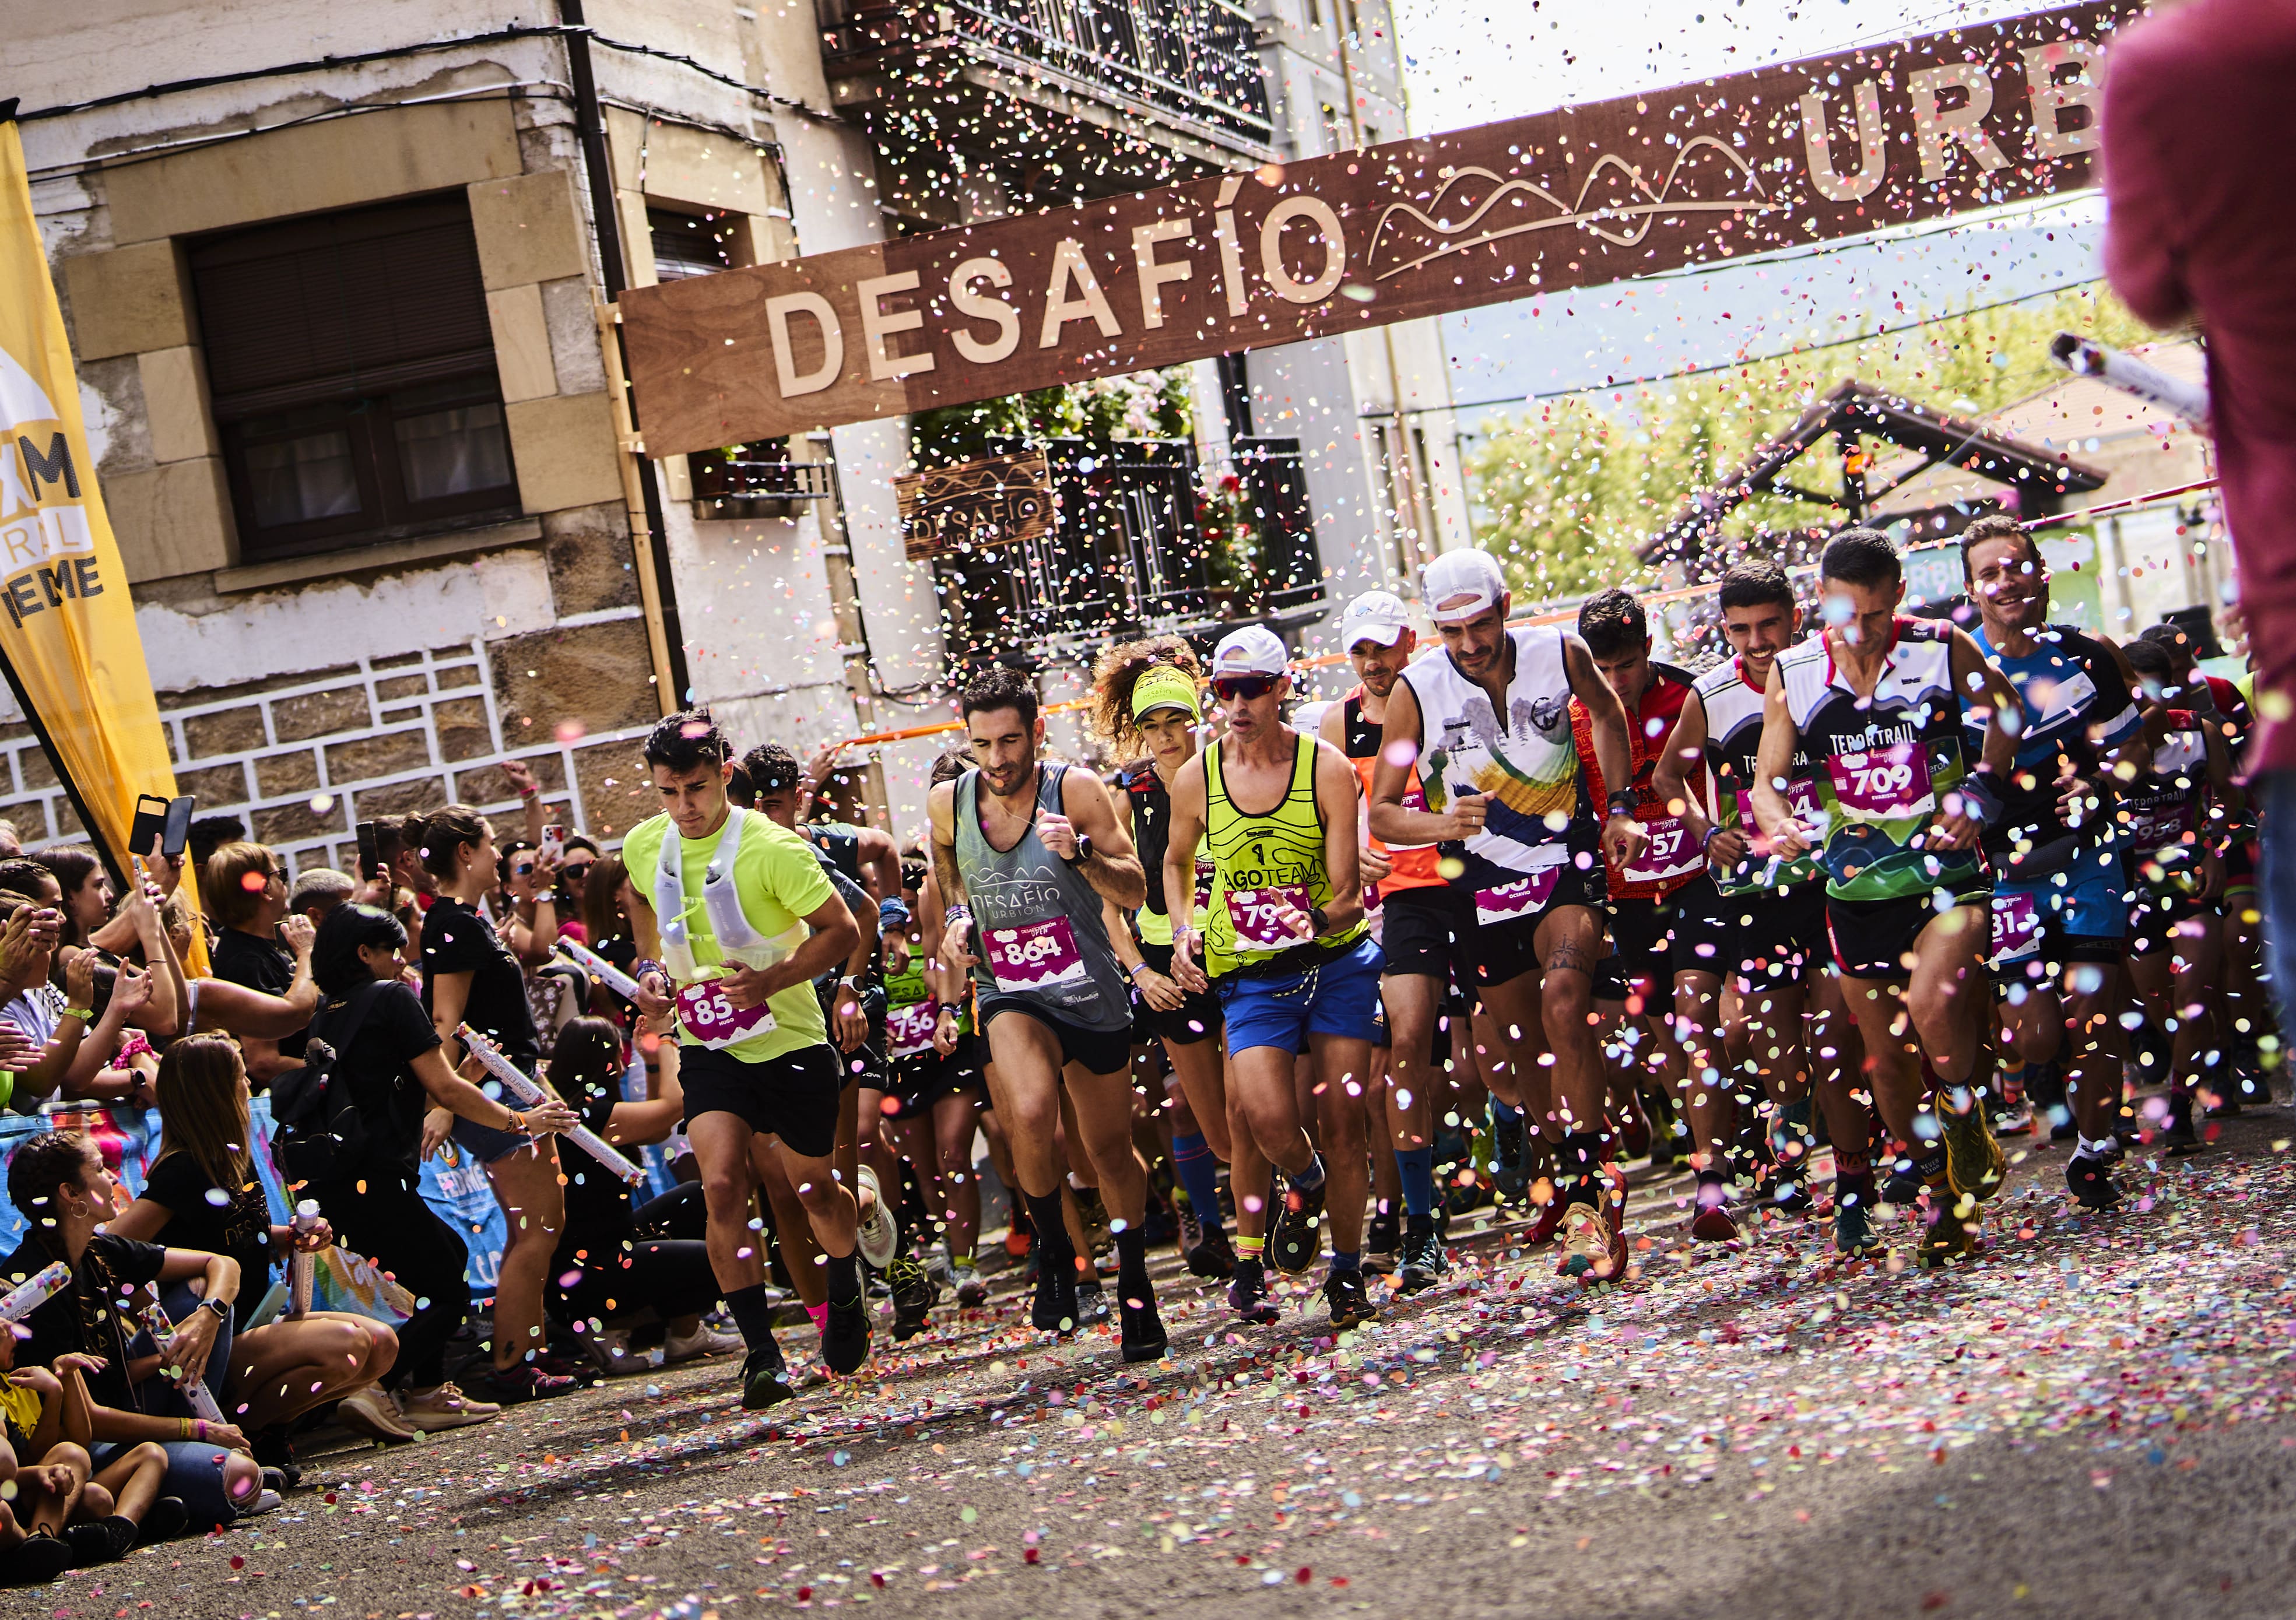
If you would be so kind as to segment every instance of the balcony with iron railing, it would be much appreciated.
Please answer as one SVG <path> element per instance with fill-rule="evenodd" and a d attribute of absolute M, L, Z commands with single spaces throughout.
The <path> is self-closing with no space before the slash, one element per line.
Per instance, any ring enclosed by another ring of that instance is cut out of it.
<path fill-rule="evenodd" d="M 1160 128 L 1232 153 L 1260 159 L 1273 155 L 1273 123 L 1250 13 L 1234 0 L 822 0 L 824 67 L 833 84 L 849 85 L 922 70 L 929 78 L 954 62 L 1006 76 L 1014 82 L 1095 102 L 1152 130 Z"/>

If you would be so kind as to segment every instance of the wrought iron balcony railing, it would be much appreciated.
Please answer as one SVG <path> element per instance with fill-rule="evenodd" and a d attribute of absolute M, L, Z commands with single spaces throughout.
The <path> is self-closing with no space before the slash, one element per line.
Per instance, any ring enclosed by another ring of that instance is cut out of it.
<path fill-rule="evenodd" d="M 823 8 L 824 62 L 832 74 L 891 70 L 903 59 L 951 48 L 1009 71 L 1055 78 L 1067 88 L 1139 115 L 1179 124 L 1245 149 L 1267 149 L 1273 142 L 1272 120 L 1250 13 L 1233 0 L 827 0 Z"/>

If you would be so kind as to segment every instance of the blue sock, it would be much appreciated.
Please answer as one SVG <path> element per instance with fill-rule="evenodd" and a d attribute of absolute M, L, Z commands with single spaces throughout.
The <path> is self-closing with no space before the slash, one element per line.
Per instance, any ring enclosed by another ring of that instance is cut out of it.
<path fill-rule="evenodd" d="M 1194 1213 L 1207 1231 L 1222 1228 L 1223 1222 L 1217 1188 L 1217 1160 L 1204 1134 L 1175 1135 L 1171 1146 L 1175 1172 Z"/>
<path fill-rule="evenodd" d="M 1490 1117 L 1495 1125 L 1511 1125 L 1521 1119 L 1521 1110 L 1504 1102 L 1494 1093 L 1488 1098 Z"/>
<path fill-rule="evenodd" d="M 1325 1167 L 1319 1153 L 1314 1156 L 1308 1169 L 1297 1174 L 1286 1174 L 1285 1178 L 1290 1186 L 1309 1192 L 1322 1185 L 1325 1178 Z"/>
<path fill-rule="evenodd" d="M 1432 1181 L 1433 1150 L 1431 1145 L 1423 1145 L 1418 1148 L 1397 1150 L 1396 1157 L 1406 1214 L 1415 1218 L 1431 1215 L 1434 1198 Z"/>
<path fill-rule="evenodd" d="M 1361 1272 L 1361 1251 L 1350 1251 L 1347 1252 L 1333 1250 L 1331 1258 L 1331 1269 L 1332 1272 Z"/>

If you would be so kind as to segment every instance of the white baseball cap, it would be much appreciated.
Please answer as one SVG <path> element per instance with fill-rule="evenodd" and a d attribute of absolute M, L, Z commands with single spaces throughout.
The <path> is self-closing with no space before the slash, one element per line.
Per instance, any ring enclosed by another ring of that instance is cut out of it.
<path fill-rule="evenodd" d="M 1427 565 L 1423 575 L 1423 601 L 1437 624 L 1464 622 L 1492 607 L 1509 589 L 1499 562 L 1483 550 L 1465 549 L 1443 552 Z"/>
<path fill-rule="evenodd" d="M 1253 625 L 1232 632 L 1216 645 L 1209 675 L 1213 681 L 1228 675 L 1280 675 L 1287 673 L 1289 659 L 1283 641 L 1264 626 Z"/>
<path fill-rule="evenodd" d="M 1345 609 L 1340 624 L 1340 647 L 1345 651 L 1367 640 L 1382 646 L 1393 646 L 1410 626 L 1407 608 L 1398 596 L 1384 590 L 1373 590 L 1357 596 Z"/>

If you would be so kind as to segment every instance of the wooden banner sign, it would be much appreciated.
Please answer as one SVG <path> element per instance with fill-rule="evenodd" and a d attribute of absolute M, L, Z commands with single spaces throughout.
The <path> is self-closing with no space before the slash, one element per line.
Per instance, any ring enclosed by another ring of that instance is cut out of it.
<path fill-rule="evenodd" d="M 635 290 L 622 299 L 627 345 L 649 454 L 691 452 L 1257 348 L 1822 241 L 2091 185 L 2099 137 L 2100 54 L 2108 32 L 2143 10 L 2140 0 L 2092 2 L 1474 128 L 1187 182 L 1157 190 Z"/>
<path fill-rule="evenodd" d="M 965 546 L 983 548 L 1017 544 L 1049 533 L 1055 519 L 1055 500 L 1047 455 L 1038 453 L 980 458 L 896 478 L 896 493 L 909 560 L 922 560 L 942 551 Z"/>

